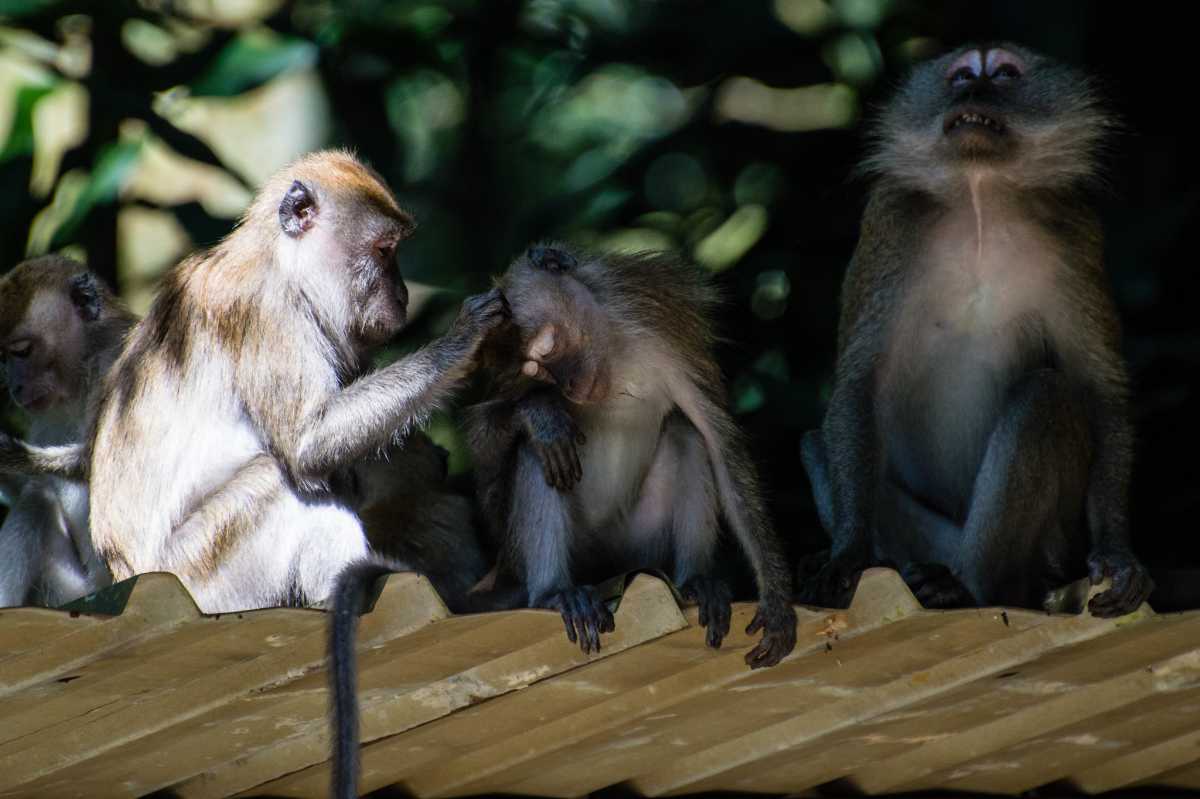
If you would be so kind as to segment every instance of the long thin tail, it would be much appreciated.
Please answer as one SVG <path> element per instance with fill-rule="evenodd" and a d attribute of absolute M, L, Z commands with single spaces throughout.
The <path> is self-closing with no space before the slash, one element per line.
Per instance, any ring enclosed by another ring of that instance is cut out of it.
<path fill-rule="evenodd" d="M 334 590 L 330 624 L 329 646 L 333 748 L 332 779 L 332 796 L 336 799 L 355 799 L 358 795 L 359 759 L 359 716 L 358 709 L 355 641 L 359 617 L 363 610 L 367 589 L 375 580 L 393 571 L 386 563 L 379 561 L 364 561 L 349 565 L 339 577 Z"/>

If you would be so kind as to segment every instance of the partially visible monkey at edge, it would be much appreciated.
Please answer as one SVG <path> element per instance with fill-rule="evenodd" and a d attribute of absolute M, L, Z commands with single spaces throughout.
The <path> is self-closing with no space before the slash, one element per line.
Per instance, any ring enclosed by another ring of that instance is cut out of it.
<path fill-rule="evenodd" d="M 63 450 L 83 439 L 89 415 L 89 400 L 116 357 L 123 337 L 135 319 L 105 285 L 84 266 L 63 256 L 46 256 L 22 262 L 0 278 L 0 345 L 10 398 L 31 419 L 26 441 L 39 447 Z M 54 607 L 90 593 L 110 583 L 109 573 L 94 551 L 88 529 L 88 495 L 86 483 L 29 471 L 12 481 L 11 508 L 0 530 L 0 608 L 34 602 Z"/>
<path fill-rule="evenodd" d="M 507 353 L 498 359 L 497 398 L 472 408 L 467 423 L 483 516 L 500 546 L 503 569 L 525 587 L 527 604 L 561 611 L 569 638 L 587 651 L 599 650 L 601 633 L 613 630 L 613 618 L 592 584 L 630 569 L 661 568 L 670 573 L 686 597 L 697 600 L 709 645 L 719 647 L 730 625 L 730 589 L 713 573 L 722 519 L 741 547 L 754 571 L 761 601 L 747 632 L 763 631 L 763 638 L 745 657 L 752 667 L 775 665 L 794 648 L 796 634 L 790 575 L 781 544 L 768 518 L 754 466 L 727 407 L 721 375 L 712 354 L 711 314 L 717 295 L 699 270 L 669 254 L 609 255 L 577 254 L 558 245 L 533 247 L 514 262 L 499 283 L 513 310 Z"/>
<path fill-rule="evenodd" d="M 1119 350 L 1119 320 L 1103 269 L 1101 228 L 1088 196 L 1097 186 L 1098 160 L 1113 124 L 1086 75 L 1024 48 L 1006 44 L 966 47 L 918 67 L 883 112 L 864 171 L 874 180 L 859 239 L 843 288 L 835 386 L 822 428 L 806 436 L 802 450 L 821 519 L 833 540 L 832 557 L 802 591 L 803 600 L 826 605 L 844 604 L 857 572 L 871 563 L 897 564 L 926 607 L 1009 604 L 1039 607 L 1047 590 L 1087 573 L 1094 584 L 1109 576 L 1113 587 L 1093 597 L 1088 607 L 1096 616 L 1117 616 L 1137 609 L 1154 585 L 1132 550 L 1127 517 L 1132 448 L 1126 368 Z"/>
<path fill-rule="evenodd" d="M 468 299 L 448 334 L 382 369 L 368 372 L 368 354 L 395 334 L 406 321 L 407 290 L 396 266 L 397 248 L 415 227 L 378 175 L 344 152 L 323 152 L 304 157 L 269 179 L 234 232 L 211 250 L 190 257 L 169 273 L 147 317 L 135 327 L 105 383 L 90 444 L 91 526 L 94 544 L 117 580 L 154 569 L 178 574 L 204 612 L 220 612 L 284 604 L 315 604 L 328 598 L 339 571 L 368 555 L 368 544 L 353 502 L 341 490 L 347 471 L 382 448 L 401 441 L 466 375 L 485 336 L 507 318 L 507 306 L 498 290 Z"/>

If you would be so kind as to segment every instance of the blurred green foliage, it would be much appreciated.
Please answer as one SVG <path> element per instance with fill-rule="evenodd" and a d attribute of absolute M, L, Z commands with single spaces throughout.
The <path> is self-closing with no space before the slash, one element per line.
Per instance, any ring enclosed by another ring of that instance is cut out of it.
<path fill-rule="evenodd" d="M 210 244 L 229 230 L 255 182 L 305 148 L 350 146 L 380 171 L 419 220 L 419 232 L 401 254 L 405 279 L 427 286 L 402 347 L 413 347 L 445 326 L 465 292 L 479 290 L 531 241 L 552 237 L 601 248 L 677 248 L 716 274 L 726 294 L 720 354 L 739 414 L 767 473 L 780 523 L 804 546 L 818 537 L 806 481 L 796 473 L 799 436 L 819 421 L 831 379 L 838 282 L 854 243 L 863 190 L 847 178 L 861 150 L 860 122 L 908 64 L 970 38 L 1012 37 L 1117 77 L 1116 96 L 1138 125 L 1152 118 L 1120 76 L 1153 74 L 1111 43 L 1144 18 L 1105 4 L 855 0 L 175 0 L 0 0 L 0 270 L 37 251 L 68 248 L 143 306 L 158 273 L 187 249 Z M 1150 126 L 1144 160 L 1119 162 L 1115 184 L 1131 196 L 1130 205 L 1109 205 L 1118 297 L 1132 317 L 1134 369 L 1154 369 L 1167 318 L 1195 331 L 1191 312 L 1174 305 L 1167 249 L 1157 250 L 1158 265 L 1135 261 L 1151 244 L 1181 235 L 1196 199 L 1172 172 L 1185 146 Z M 453 446 L 455 470 L 466 468 L 450 419 L 435 422 L 437 437 Z M 1195 384 L 1164 386 L 1191 396 Z"/>

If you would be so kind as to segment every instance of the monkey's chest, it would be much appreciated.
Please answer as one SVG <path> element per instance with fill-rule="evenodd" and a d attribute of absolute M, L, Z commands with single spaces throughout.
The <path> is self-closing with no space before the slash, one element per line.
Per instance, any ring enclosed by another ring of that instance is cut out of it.
<path fill-rule="evenodd" d="M 1007 390 L 1031 363 L 1030 353 L 1038 346 L 1044 331 L 1043 314 L 1037 299 L 1045 290 L 1030 270 L 1002 269 L 974 272 L 963 270 L 939 274 L 935 266 L 926 285 L 917 285 L 893 329 L 879 387 L 878 419 L 884 440 L 886 466 L 895 478 L 915 494 L 944 500 L 942 511 L 956 516 L 968 500 L 991 433 L 1000 418 Z"/>
<path fill-rule="evenodd" d="M 581 421 L 587 440 L 580 452 L 583 476 L 575 492 L 575 515 L 589 531 L 611 531 L 614 525 L 621 526 L 636 500 L 655 453 L 665 412 L 655 408 L 614 408 L 603 414 Z"/>

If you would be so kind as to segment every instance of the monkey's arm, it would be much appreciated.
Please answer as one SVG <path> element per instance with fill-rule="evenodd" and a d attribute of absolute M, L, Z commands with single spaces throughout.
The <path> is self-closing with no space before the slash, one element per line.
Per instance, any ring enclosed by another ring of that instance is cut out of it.
<path fill-rule="evenodd" d="M 746 663 L 755 668 L 775 665 L 792 651 L 795 645 L 797 617 L 791 603 L 792 591 L 791 573 L 780 541 L 766 511 L 755 468 L 736 425 L 721 401 L 694 387 L 677 387 L 673 391 L 680 409 L 702 435 L 713 472 L 721 509 L 727 524 L 738 540 L 754 571 L 760 600 L 757 612 L 746 631 L 750 634 L 763 630 L 763 638 L 746 656 Z"/>
<path fill-rule="evenodd" d="M 77 482 L 86 482 L 87 447 L 82 443 L 54 446 L 35 446 L 0 432 L 0 474 L 17 476 L 40 474 L 53 476 Z"/>
<path fill-rule="evenodd" d="M 331 472 L 360 460 L 401 430 L 417 424 L 443 400 L 470 368 L 476 352 L 485 335 L 504 322 L 508 315 L 507 303 L 497 288 L 488 293 L 467 299 L 453 329 L 442 338 L 384 368 L 364 376 L 329 397 L 304 418 L 297 420 L 267 420 L 266 428 L 275 432 L 273 443 L 300 484 L 323 481 Z"/>
<path fill-rule="evenodd" d="M 1086 508 L 1091 547 L 1088 559 L 1089 577 L 1094 585 L 1107 576 L 1113 579 L 1112 588 L 1095 596 L 1089 602 L 1090 611 L 1097 616 L 1120 616 L 1133 611 L 1149 596 L 1154 587 L 1153 581 L 1133 552 L 1130 538 L 1128 514 L 1128 491 L 1132 470 L 1133 432 L 1129 417 L 1125 369 L 1113 343 L 1113 349 L 1092 355 L 1092 374 L 1088 384 L 1089 425 L 1094 451 L 1088 482 Z"/>

